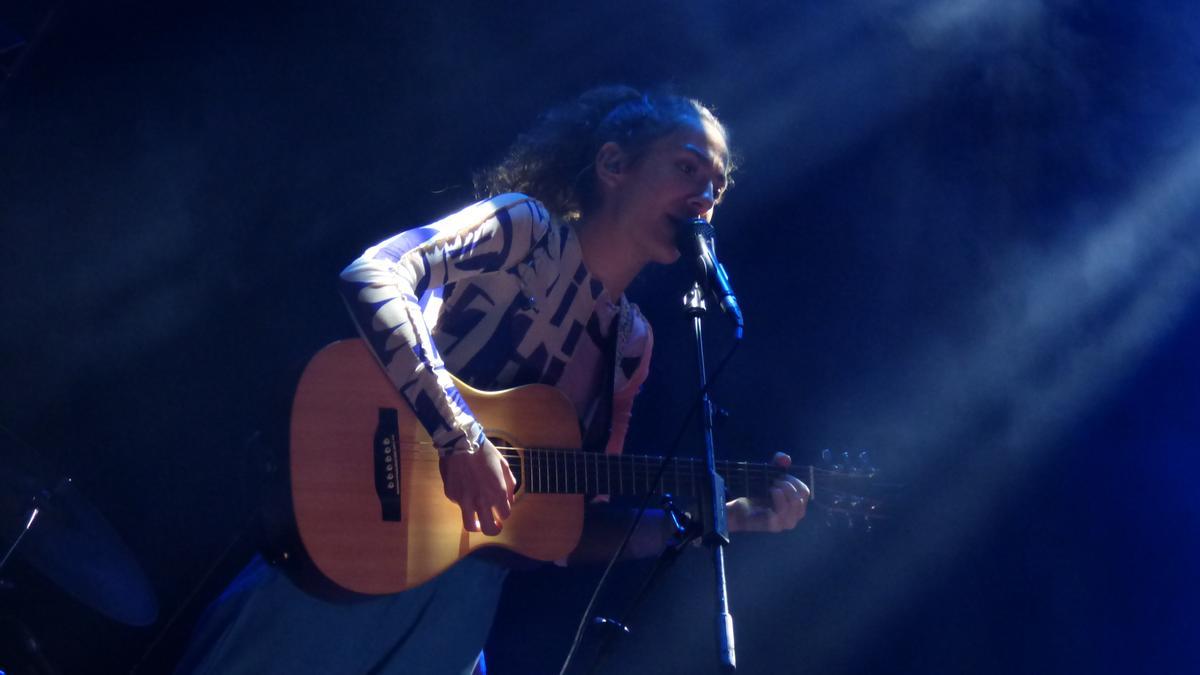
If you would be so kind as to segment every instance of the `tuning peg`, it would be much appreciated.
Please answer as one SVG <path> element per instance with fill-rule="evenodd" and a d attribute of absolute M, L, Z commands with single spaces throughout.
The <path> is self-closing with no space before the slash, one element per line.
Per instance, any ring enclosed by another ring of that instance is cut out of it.
<path fill-rule="evenodd" d="M 857 461 L 858 471 L 872 477 L 878 471 L 871 461 L 870 450 L 862 449 L 858 454 Z"/>
<path fill-rule="evenodd" d="M 846 453 L 836 454 L 829 448 L 824 448 L 821 453 L 822 463 L 825 464 L 828 470 L 835 473 L 841 472 L 845 470 L 846 464 L 842 461 L 843 457 Z"/>

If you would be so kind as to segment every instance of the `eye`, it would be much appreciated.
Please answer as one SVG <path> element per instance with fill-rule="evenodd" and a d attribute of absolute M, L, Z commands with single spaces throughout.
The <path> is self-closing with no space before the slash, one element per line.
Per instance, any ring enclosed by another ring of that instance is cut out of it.
<path fill-rule="evenodd" d="M 693 175 L 698 171 L 698 167 L 695 162 L 688 160 L 680 160 L 677 164 L 677 168 L 686 175 Z"/>

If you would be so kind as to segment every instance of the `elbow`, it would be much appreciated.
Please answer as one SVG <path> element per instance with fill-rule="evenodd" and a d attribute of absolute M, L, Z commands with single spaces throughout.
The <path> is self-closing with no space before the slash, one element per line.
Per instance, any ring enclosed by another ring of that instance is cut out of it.
<path fill-rule="evenodd" d="M 363 332 L 368 331 L 372 325 L 375 308 L 370 301 L 368 289 L 372 286 L 369 265 L 369 261 L 359 258 L 352 262 L 339 274 L 337 287 L 339 295 L 342 299 L 353 320 Z"/>

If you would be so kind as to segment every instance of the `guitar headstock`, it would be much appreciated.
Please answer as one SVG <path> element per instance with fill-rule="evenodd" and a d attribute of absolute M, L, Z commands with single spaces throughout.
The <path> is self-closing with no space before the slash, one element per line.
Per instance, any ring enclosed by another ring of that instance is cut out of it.
<path fill-rule="evenodd" d="M 812 504 L 823 513 L 825 522 L 828 526 L 871 531 L 875 522 L 889 517 L 886 511 L 889 498 L 898 489 L 897 485 L 880 481 L 880 472 L 873 462 L 869 451 L 861 450 L 852 455 L 849 451 L 835 452 L 829 449 L 823 449 L 820 464 L 811 467 Z"/>

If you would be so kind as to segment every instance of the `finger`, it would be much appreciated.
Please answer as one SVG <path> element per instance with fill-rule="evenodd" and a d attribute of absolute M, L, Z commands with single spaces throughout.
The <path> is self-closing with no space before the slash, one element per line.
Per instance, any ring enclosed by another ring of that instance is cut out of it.
<path fill-rule="evenodd" d="M 504 484 L 496 484 L 487 489 L 485 494 L 480 495 L 480 501 L 486 506 L 489 513 L 494 509 L 501 520 L 506 518 L 511 514 L 511 510 L 513 499 L 513 494 L 511 489 L 507 483 L 507 476 Z"/>
<path fill-rule="evenodd" d="M 794 477 L 788 476 L 786 482 L 791 489 L 795 491 L 795 499 L 807 503 L 811 497 L 811 491 L 805 483 Z"/>
<path fill-rule="evenodd" d="M 498 536 L 502 530 L 502 526 L 493 519 L 485 519 L 482 523 L 482 532 L 487 536 Z"/>
<path fill-rule="evenodd" d="M 796 513 L 795 522 L 791 525 L 793 526 L 805 517 L 807 511 L 807 507 L 811 499 L 811 490 L 802 482 L 797 482 L 798 496 L 798 506 Z"/>
<path fill-rule="evenodd" d="M 782 529 L 779 522 L 781 517 L 788 513 L 789 509 L 788 501 L 783 488 L 777 487 L 772 487 L 770 491 L 772 502 L 772 510 L 767 514 L 768 528 L 771 531 L 778 531 Z"/>
<path fill-rule="evenodd" d="M 494 508 L 497 515 L 501 521 L 508 518 L 511 514 L 511 497 L 500 495 L 500 499 L 496 503 Z"/>
<path fill-rule="evenodd" d="M 776 481 L 776 484 L 782 486 L 786 485 L 789 495 L 794 492 L 795 498 L 807 501 L 812 493 L 803 482 L 793 476 L 783 476 Z"/>
<path fill-rule="evenodd" d="M 780 481 L 776 483 L 785 503 L 781 508 L 777 503 L 776 508 L 780 529 L 792 529 L 802 517 L 806 507 L 803 496 L 798 487 L 803 485 L 798 481 Z"/>
<path fill-rule="evenodd" d="M 800 493 L 798 487 L 799 482 L 794 479 L 789 480 L 780 478 L 773 483 L 774 488 L 780 490 L 786 501 L 789 506 L 795 503 L 800 497 Z"/>
<path fill-rule="evenodd" d="M 510 503 L 514 499 L 514 495 L 516 480 L 511 470 L 511 468 L 506 461 L 503 465 L 504 469 L 504 477 L 506 485 L 507 499 Z"/>
<path fill-rule="evenodd" d="M 499 534 L 502 528 L 501 522 L 497 518 L 493 508 L 487 508 L 479 510 L 482 532 L 486 535 L 491 536 L 495 536 Z"/>
<path fill-rule="evenodd" d="M 461 509 L 464 529 L 469 532 L 478 532 L 480 529 L 480 525 L 479 521 L 476 517 L 474 509 L 464 504 L 460 507 Z"/>
<path fill-rule="evenodd" d="M 797 488 L 802 500 L 807 504 L 811 499 L 812 492 L 810 488 L 804 483 L 800 481 L 796 481 L 799 483 Z"/>

